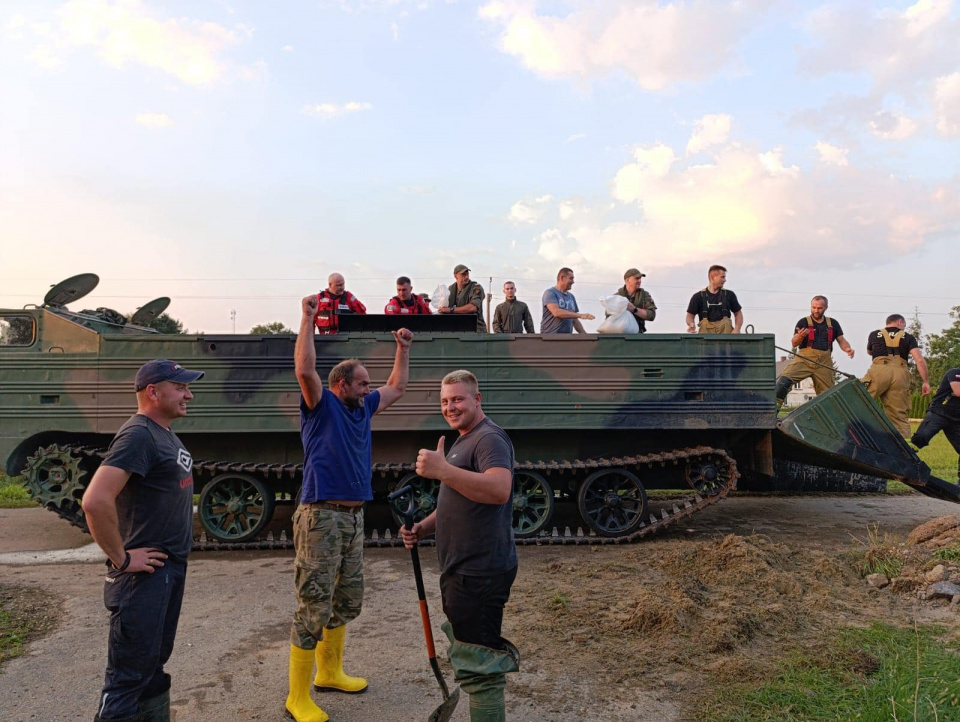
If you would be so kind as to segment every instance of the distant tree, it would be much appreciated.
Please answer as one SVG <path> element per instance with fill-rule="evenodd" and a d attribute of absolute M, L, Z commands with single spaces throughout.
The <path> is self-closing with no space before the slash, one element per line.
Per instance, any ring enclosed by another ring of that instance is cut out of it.
<path fill-rule="evenodd" d="M 294 332 L 291 329 L 287 327 L 279 321 L 263 324 L 259 324 L 252 327 L 249 333 L 252 334 L 270 335 L 281 334 L 289 334 Z"/>
<path fill-rule="evenodd" d="M 146 326 L 164 334 L 184 334 L 189 332 L 183 326 L 182 322 L 173 318 L 166 313 L 162 313 Z"/>
<path fill-rule="evenodd" d="M 951 368 L 960 366 L 960 306 L 954 306 L 949 314 L 953 323 L 940 334 L 931 334 L 927 337 L 928 349 L 928 363 L 931 386 L 935 388 L 947 370 Z"/>
<path fill-rule="evenodd" d="M 913 315 L 907 327 L 907 332 L 914 336 L 917 340 L 919 347 L 925 358 L 929 357 L 929 344 L 924 334 L 922 323 L 919 317 L 919 309 L 915 306 Z M 909 366 L 911 375 L 911 394 L 920 394 L 922 390 L 922 380 L 914 363 Z"/>

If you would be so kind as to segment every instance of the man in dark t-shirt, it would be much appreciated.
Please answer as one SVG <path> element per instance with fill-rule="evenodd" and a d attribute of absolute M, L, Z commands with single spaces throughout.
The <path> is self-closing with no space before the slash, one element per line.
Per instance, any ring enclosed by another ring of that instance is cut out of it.
<path fill-rule="evenodd" d="M 922 380 L 922 394 L 927 395 L 930 391 L 927 367 L 916 338 L 905 331 L 906 320 L 901 314 L 892 314 L 886 318 L 885 327 L 872 332 L 868 337 L 867 352 L 873 359 L 870 367 L 862 380 L 872 397 L 880 401 L 887 416 L 905 439 L 911 436 L 909 417 L 911 402 L 910 386 L 912 382 L 907 360 L 912 357 Z"/>
<path fill-rule="evenodd" d="M 957 453 L 960 454 L 960 366 L 948 370 L 944 375 L 922 422 L 910 441 L 917 447 L 924 448 L 938 432 L 942 431 Z M 960 482 L 960 457 L 958 457 L 958 482 Z"/>
<path fill-rule="evenodd" d="M 686 313 L 686 325 L 689 333 L 695 332 L 694 317 L 699 316 L 698 333 L 715 334 L 740 333 L 743 322 L 742 308 L 735 293 L 724 288 L 727 270 L 724 266 L 714 265 L 708 269 L 708 286 L 694 294 L 691 298 Z"/>
<path fill-rule="evenodd" d="M 832 353 L 833 344 L 835 341 L 850 358 L 854 357 L 854 350 L 843 336 L 843 331 L 838 321 L 825 315 L 828 305 L 828 298 L 819 294 L 811 299 L 811 311 L 810 315 L 798 321 L 791 342 L 791 346 L 798 349 L 797 353 L 778 378 L 776 383 L 778 404 L 782 404 L 793 385 L 807 378 L 813 377 L 815 393 L 818 395 L 835 385 L 834 364 Z"/>
<path fill-rule="evenodd" d="M 505 719 L 505 673 L 518 670 L 519 654 L 515 646 L 501 636 L 503 612 L 519 567 L 512 527 L 512 484 L 515 449 L 506 433 L 483 414 L 477 378 L 467 370 L 449 372 L 441 383 L 441 410 L 450 427 L 460 434 L 448 453 L 444 453 L 445 440 L 441 436 L 436 450 L 420 449 L 415 470 L 419 476 L 441 481 L 437 510 L 409 530 L 400 530 L 405 544 L 409 549 L 426 536 L 436 533 L 443 608 L 448 620 L 442 627 L 451 642 L 449 658 L 460 686 L 470 697 L 471 719 Z"/>
<path fill-rule="evenodd" d="M 182 601 L 188 556 L 192 546 L 193 512 L 192 457 L 169 427 L 172 420 L 186 415 L 186 405 L 193 397 L 188 385 L 202 378 L 202 372 L 188 370 L 169 360 L 154 360 L 142 365 L 135 378 L 138 412 L 120 428 L 83 496 L 82 505 L 91 534 L 108 557 L 103 602 L 111 614 L 107 668 L 96 720 L 140 720 L 144 722 L 170 720 L 170 676 L 163 670 L 173 648 Z"/>

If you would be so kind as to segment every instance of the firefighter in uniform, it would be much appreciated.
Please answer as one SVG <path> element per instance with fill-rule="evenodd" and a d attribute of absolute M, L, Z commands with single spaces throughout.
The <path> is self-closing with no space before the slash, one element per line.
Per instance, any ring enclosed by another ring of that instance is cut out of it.
<path fill-rule="evenodd" d="M 403 276 L 397 278 L 396 283 L 397 295 L 388 302 L 384 310 L 386 315 L 433 315 L 428 302 L 420 295 L 412 293 L 412 283 L 409 277 Z"/>
<path fill-rule="evenodd" d="M 686 325 L 689 333 L 695 333 L 694 316 L 699 316 L 698 332 L 705 334 L 718 334 L 739 333 L 743 323 L 742 307 L 739 303 L 735 293 L 724 288 L 726 280 L 726 267 L 714 265 L 708 269 L 708 286 L 692 296 L 686 314 Z"/>
<path fill-rule="evenodd" d="M 778 378 L 776 384 L 778 405 L 782 404 L 793 385 L 807 378 L 813 377 L 815 393 L 818 395 L 835 385 L 833 367 L 832 349 L 834 340 L 852 360 L 855 352 L 843 335 L 842 327 L 836 320 L 824 315 L 829 302 L 825 296 L 819 295 L 812 298 L 810 315 L 798 322 L 791 343 L 792 347 L 799 347 L 798 352 Z"/>
<path fill-rule="evenodd" d="M 912 356 L 922 380 L 922 394 L 927 395 L 930 391 L 927 367 L 915 337 L 905 331 L 906 321 L 902 315 L 894 314 L 887 317 L 884 328 L 872 332 L 868 338 L 867 352 L 873 359 L 871 366 L 862 380 L 872 397 L 880 401 L 887 416 L 905 439 L 910 437 L 909 413 L 911 404 L 910 384 L 911 378 L 907 360 Z"/>
<path fill-rule="evenodd" d="M 911 437 L 911 442 L 918 448 L 925 448 L 936 434 L 942 431 L 956 452 L 960 453 L 960 367 L 955 367 L 947 370 L 929 406 L 926 414 L 916 433 Z M 960 458 L 958 458 L 958 479 L 960 479 Z"/>
<path fill-rule="evenodd" d="M 642 278 L 646 275 L 635 268 L 630 268 L 624 274 L 624 285 L 614 294 L 627 298 L 629 302 L 627 309 L 637 319 L 640 334 L 646 333 L 646 322 L 655 320 L 656 314 L 656 306 L 650 293 L 641 287 Z"/>
<path fill-rule="evenodd" d="M 365 305 L 351 293 L 345 290 L 345 279 L 340 273 L 332 273 L 328 278 L 328 287 L 318 294 L 318 309 L 315 319 L 318 334 L 334 334 L 338 333 L 339 315 L 348 314 L 366 314 Z"/>

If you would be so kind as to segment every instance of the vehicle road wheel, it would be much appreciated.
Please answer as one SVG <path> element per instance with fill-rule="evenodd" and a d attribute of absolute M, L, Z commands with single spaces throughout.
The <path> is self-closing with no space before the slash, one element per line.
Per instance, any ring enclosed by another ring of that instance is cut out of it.
<path fill-rule="evenodd" d="M 84 479 L 88 474 L 81 459 L 72 453 L 69 447 L 54 444 L 47 447 L 38 449 L 35 454 L 27 458 L 27 464 L 21 473 L 31 497 L 40 505 L 55 512 L 60 516 L 84 531 L 88 531 L 81 505 L 81 499 L 87 483 Z"/>
<path fill-rule="evenodd" d="M 432 513 L 436 508 L 440 485 L 439 481 L 421 477 L 414 473 L 410 473 L 399 481 L 391 491 L 402 488 L 409 485 L 413 494 L 414 506 L 414 522 L 421 521 Z M 398 527 L 403 526 L 404 520 L 392 503 L 390 509 L 394 520 Z M 410 499 L 405 495 L 398 500 L 400 506 L 405 509 Z"/>
<path fill-rule="evenodd" d="M 275 494 L 260 480 L 250 475 L 239 473 L 225 473 L 216 477 L 203 488 L 198 503 L 198 514 L 200 523 L 207 533 L 219 541 L 236 543 L 254 540 L 271 520 L 275 506 Z"/>
<path fill-rule="evenodd" d="M 646 492 L 638 477 L 624 469 L 606 469 L 595 472 L 588 477 L 580 487 L 577 497 L 578 508 L 583 519 L 598 535 L 612 537 L 627 535 L 639 528 L 647 516 L 648 504 Z"/>
<path fill-rule="evenodd" d="M 730 472 L 728 464 L 721 459 L 707 457 L 699 459 L 691 459 L 684 468 L 685 479 L 689 486 L 705 496 L 712 496 L 718 494 L 730 484 Z"/>
<path fill-rule="evenodd" d="M 514 473 L 513 510 L 513 526 L 515 536 L 519 538 L 532 537 L 547 529 L 554 511 L 554 492 L 544 477 L 535 472 L 525 470 Z"/>

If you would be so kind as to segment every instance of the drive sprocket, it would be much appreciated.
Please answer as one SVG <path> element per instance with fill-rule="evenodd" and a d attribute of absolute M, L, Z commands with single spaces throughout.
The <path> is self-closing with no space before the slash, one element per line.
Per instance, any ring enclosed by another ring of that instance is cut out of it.
<path fill-rule="evenodd" d="M 80 502 L 85 486 L 81 481 L 88 473 L 83 467 L 81 458 L 73 454 L 70 447 L 54 444 L 38 449 L 36 453 L 28 458 L 22 473 L 31 496 L 38 504 L 53 511 L 82 529 L 86 527 Z"/>

